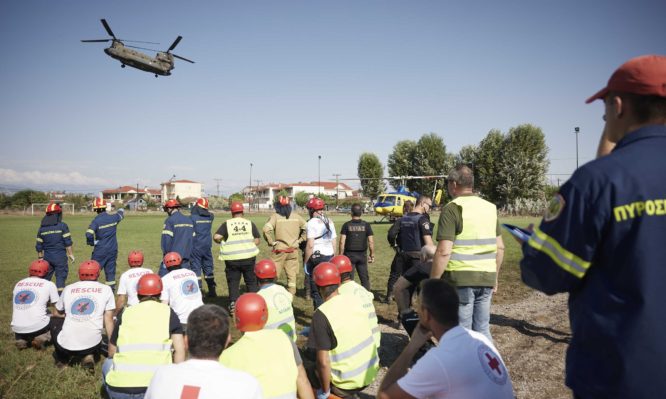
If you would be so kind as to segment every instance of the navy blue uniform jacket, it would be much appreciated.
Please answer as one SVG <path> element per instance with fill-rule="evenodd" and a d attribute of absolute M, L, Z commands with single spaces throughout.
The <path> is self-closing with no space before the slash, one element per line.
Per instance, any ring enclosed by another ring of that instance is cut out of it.
<path fill-rule="evenodd" d="M 182 214 L 178 211 L 174 211 L 166 220 L 163 229 L 161 239 L 161 247 L 164 254 L 171 252 L 178 252 L 183 260 L 189 260 L 191 257 L 194 233 L 193 223 L 191 218 Z"/>

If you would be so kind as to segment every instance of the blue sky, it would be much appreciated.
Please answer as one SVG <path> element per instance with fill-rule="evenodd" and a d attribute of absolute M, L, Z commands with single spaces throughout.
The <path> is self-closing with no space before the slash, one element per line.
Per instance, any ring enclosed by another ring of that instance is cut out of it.
<path fill-rule="evenodd" d="M 576 168 L 574 126 L 580 126 L 579 163 L 592 160 L 603 124 L 601 103 L 585 105 L 583 100 L 605 85 L 610 74 L 627 59 L 646 53 L 666 54 L 666 1 L 605 1 L 279 1 L 8 1 L 0 3 L 0 88 L 0 186 L 36 187 L 90 191 L 127 184 L 153 187 L 172 177 L 202 181 L 211 195 L 216 192 L 216 178 L 221 179 L 221 192 L 228 194 L 249 183 L 252 162 L 252 179 L 267 182 L 317 181 L 319 154 L 322 181 L 339 172 L 342 178 L 355 178 L 358 156 L 367 151 L 377 154 L 384 164 L 395 142 L 433 132 L 443 137 L 448 152 L 458 152 L 463 145 L 476 144 L 493 128 L 505 131 L 524 122 L 542 127 L 550 150 L 551 172 L 564 179 Z M 126 67 L 102 53 L 106 43 L 83 44 L 79 40 L 107 37 L 99 19 L 105 17 L 119 38 L 161 42 L 153 48 L 166 49 L 178 34 L 184 37 L 174 52 L 197 63 L 177 62 L 172 76 L 155 78 L 150 74 Z"/>

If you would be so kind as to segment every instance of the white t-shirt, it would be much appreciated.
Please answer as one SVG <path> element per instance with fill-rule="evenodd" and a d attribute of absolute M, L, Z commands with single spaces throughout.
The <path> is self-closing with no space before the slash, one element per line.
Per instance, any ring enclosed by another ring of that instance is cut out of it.
<path fill-rule="evenodd" d="M 129 307 L 136 304 L 139 302 L 137 294 L 137 284 L 140 277 L 146 274 L 152 273 L 153 272 L 149 269 L 141 267 L 133 267 L 123 273 L 120 278 L 119 283 L 118 292 L 117 290 L 118 295 L 127 295 L 127 303 Z"/>
<path fill-rule="evenodd" d="M 502 399 L 514 399 L 511 380 L 503 361 L 493 344 L 482 334 L 457 326 L 444 334 L 441 338 L 438 346 L 428 351 L 405 376 L 396 382 L 404 391 L 417 398 Z"/>
<path fill-rule="evenodd" d="M 182 363 L 169 365 L 161 367 L 156 371 L 146 392 L 144 399 L 180 399 L 184 398 L 201 399 L 263 399 L 261 388 L 257 380 L 249 374 L 244 372 L 230 369 L 225 367 L 215 360 L 190 359 Z"/>
<path fill-rule="evenodd" d="M 167 301 L 169 305 L 178 316 L 181 323 L 185 324 L 190 313 L 195 309 L 203 305 L 202 295 L 198 285 L 198 280 L 196 274 L 188 269 L 180 269 L 171 271 L 162 277 L 163 287 L 160 300 Z"/>
<path fill-rule="evenodd" d="M 102 340 L 103 318 L 104 312 L 116 309 L 113 293 L 110 287 L 95 281 L 80 281 L 65 287 L 55 308 L 60 311 L 64 311 L 66 315 L 62 329 L 57 338 L 58 344 L 65 349 L 72 351 L 86 350 L 95 346 Z"/>
<path fill-rule="evenodd" d="M 321 255 L 328 256 L 332 256 L 334 253 L 334 240 L 337 236 L 334 224 L 332 220 L 328 219 L 328 230 L 325 223 L 320 217 L 312 217 L 307 223 L 307 228 L 306 233 L 307 239 L 314 239 L 314 245 L 313 252 L 319 251 Z"/>
<path fill-rule="evenodd" d="M 13 312 L 11 324 L 12 331 L 19 334 L 25 334 L 39 331 L 48 325 L 50 321 L 50 316 L 45 312 L 49 302 L 56 303 L 59 298 L 57 288 L 53 282 L 37 277 L 28 277 L 18 282 L 15 286 L 13 292 Z"/>

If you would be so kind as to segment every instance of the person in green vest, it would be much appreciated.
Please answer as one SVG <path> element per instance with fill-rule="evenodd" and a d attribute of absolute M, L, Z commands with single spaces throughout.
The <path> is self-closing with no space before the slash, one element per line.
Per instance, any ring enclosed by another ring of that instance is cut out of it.
<path fill-rule="evenodd" d="M 157 368 L 163 365 L 183 362 L 185 358 L 185 348 L 182 328 L 178 315 L 168 306 L 158 301 L 162 290 L 162 281 L 157 274 L 150 273 L 142 276 L 137 283 L 138 304 L 127 308 L 117 316 L 117 321 L 109 341 L 108 356 L 102 367 L 103 385 L 110 399 L 136 397 L 143 397 Z"/>
<path fill-rule="evenodd" d="M 341 278 L 337 266 L 329 262 L 322 262 L 314 268 L 312 276 L 324 303 L 313 312 L 307 347 L 316 352 L 316 360 L 314 369 L 307 370 L 311 384 L 316 388 L 317 399 L 326 399 L 333 394 L 342 398 L 353 398 L 375 380 L 379 367 L 379 359 L 376 345 L 368 318 L 368 313 L 357 298 L 351 295 L 341 295 L 338 289 L 341 283 Z"/>
<path fill-rule="evenodd" d="M 221 245 L 219 259 L 225 261 L 225 271 L 229 294 L 229 310 L 233 314 L 236 301 L 240 294 L 240 280 L 242 275 L 249 292 L 256 292 L 258 288 L 254 271 L 255 259 L 259 251 L 258 247 L 260 239 L 260 234 L 255 224 L 251 221 L 244 218 L 242 202 L 232 202 L 230 207 L 232 218 L 223 223 L 213 236 L 213 240 Z"/>
<path fill-rule="evenodd" d="M 492 342 L 489 326 L 491 297 L 497 290 L 498 277 L 504 254 L 504 246 L 499 225 L 496 206 L 474 194 L 474 173 L 468 166 L 460 164 L 453 168 L 448 174 L 447 189 L 453 200 L 444 206 L 439 218 L 437 236 L 438 244 L 430 274 L 431 278 L 443 278 L 456 287 L 460 301 L 459 306 L 460 324 L 464 327 L 482 333 Z"/>
<path fill-rule="evenodd" d="M 261 295 L 254 293 L 247 293 L 240 296 L 236 303 L 236 310 L 234 316 L 236 328 L 244 334 L 237 342 L 225 350 L 220 356 L 219 361 L 226 367 L 246 372 L 257 378 L 261 386 L 264 398 L 287 399 L 314 399 L 313 391 L 302 363 L 302 359 L 296 346 L 283 332 L 277 329 L 266 329 L 265 325 L 268 318 L 268 310 L 266 302 Z"/>
<path fill-rule="evenodd" d="M 254 270 L 256 276 L 260 287 L 257 293 L 263 297 L 267 304 L 268 312 L 268 319 L 266 323 L 265 329 L 279 329 L 286 333 L 294 343 L 297 339 L 295 321 L 292 302 L 294 296 L 289 292 L 283 286 L 276 284 L 277 274 L 277 268 L 274 262 L 270 259 L 262 259 L 256 263 Z"/>
<path fill-rule="evenodd" d="M 345 255 L 336 255 L 331 259 L 331 263 L 335 264 L 338 268 L 341 278 L 341 284 L 337 291 L 342 295 L 348 295 L 353 296 L 360 300 L 363 307 L 368 313 L 368 318 L 373 334 L 377 348 L 380 348 L 381 333 L 379 328 L 377 314 L 373 302 L 374 298 L 374 294 L 366 289 L 363 285 L 357 283 L 353 278 L 353 266 L 351 260 Z"/>

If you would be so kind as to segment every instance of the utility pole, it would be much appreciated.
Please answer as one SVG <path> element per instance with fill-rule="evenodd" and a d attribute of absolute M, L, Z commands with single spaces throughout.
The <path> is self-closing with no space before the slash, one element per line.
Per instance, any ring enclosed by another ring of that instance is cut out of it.
<path fill-rule="evenodd" d="M 338 207 L 338 201 L 339 193 L 339 189 L 338 187 L 340 174 L 336 173 L 332 175 L 335 176 L 336 180 L 336 201 L 335 206 L 336 204 L 336 210 Z"/>
<path fill-rule="evenodd" d="M 249 214 L 251 209 L 252 191 L 252 171 L 253 163 L 250 163 L 250 176 L 249 187 L 248 208 L 248 212 Z"/>
<path fill-rule="evenodd" d="M 219 199 L 220 195 L 220 182 L 223 180 L 219 178 L 215 178 L 214 181 L 216 181 L 217 189 L 217 196 Z"/>
<path fill-rule="evenodd" d="M 580 131 L 580 128 L 575 126 L 574 131 L 576 138 L 576 168 L 577 170 L 579 166 L 578 147 L 578 135 Z"/>
<path fill-rule="evenodd" d="M 321 193 L 321 180 L 320 171 L 321 157 L 322 159 L 321 155 L 318 155 L 318 195 L 322 194 Z"/>

